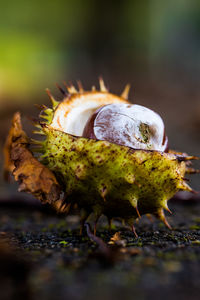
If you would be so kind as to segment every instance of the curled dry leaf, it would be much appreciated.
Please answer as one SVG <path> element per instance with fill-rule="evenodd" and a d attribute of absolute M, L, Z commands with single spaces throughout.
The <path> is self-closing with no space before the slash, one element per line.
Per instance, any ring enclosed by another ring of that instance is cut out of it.
<path fill-rule="evenodd" d="M 12 173 L 15 167 L 13 162 L 11 158 L 11 149 L 13 144 L 12 140 L 14 136 L 21 135 L 22 137 L 22 131 L 23 133 L 23 139 L 25 143 L 29 143 L 25 134 L 22 130 L 22 127 L 20 119 L 20 115 L 21 114 L 17 113 L 13 116 L 12 124 L 11 128 L 10 128 L 8 136 L 7 136 L 3 151 L 4 153 L 4 177 L 6 181 L 10 181 L 10 176 Z"/>
<path fill-rule="evenodd" d="M 125 247 L 126 247 L 127 241 L 124 239 L 122 239 L 120 232 L 116 232 L 111 238 L 109 242 L 109 244 L 114 245 L 114 244 L 118 246 Z"/>
<path fill-rule="evenodd" d="M 15 180 L 19 182 L 19 191 L 27 192 L 33 195 L 42 202 L 51 204 L 56 201 L 60 199 L 61 189 L 53 173 L 36 159 L 28 148 L 29 145 L 27 136 L 26 135 L 22 128 L 20 114 L 16 113 L 13 118 L 12 125 L 8 136 L 6 142 L 4 149 L 5 161 L 5 169 L 4 173 L 7 178 L 10 171 L 14 176 Z"/>

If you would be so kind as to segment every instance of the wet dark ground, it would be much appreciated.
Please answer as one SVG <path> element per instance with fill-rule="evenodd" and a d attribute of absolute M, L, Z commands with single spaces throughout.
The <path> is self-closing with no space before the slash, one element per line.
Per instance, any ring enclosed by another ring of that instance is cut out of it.
<path fill-rule="evenodd" d="M 169 203 L 170 208 L 173 212 L 173 216 L 167 215 L 168 220 L 173 227 L 173 231 L 166 228 L 158 221 L 152 223 L 144 216 L 136 226 L 139 237 L 137 238 L 119 223 L 115 223 L 110 233 L 107 224 L 103 219 L 96 233 L 108 246 L 105 251 L 89 239 L 85 231 L 83 237 L 79 236 L 79 225 L 77 216 L 58 216 L 53 211 L 37 206 L 33 207 L 0 205 L 0 234 L 1 238 L 0 249 L 0 299 L 97 299 L 196 299 L 200 299 L 200 201 L 180 201 L 180 203 L 174 202 Z M 110 239 L 116 232 L 120 232 L 120 238 L 115 242 Z"/>

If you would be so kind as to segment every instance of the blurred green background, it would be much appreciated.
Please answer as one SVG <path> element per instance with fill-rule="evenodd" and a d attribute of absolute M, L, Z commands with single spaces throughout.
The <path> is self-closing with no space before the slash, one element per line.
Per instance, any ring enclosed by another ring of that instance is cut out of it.
<path fill-rule="evenodd" d="M 1 1 L 0 12 L 0 133 L 0 140 L 1 146 L 5 139 L 13 112 L 20 109 L 25 115 L 36 115 L 37 111 L 33 107 L 33 103 L 49 103 L 44 91 L 48 87 L 59 100 L 61 97 L 55 87 L 55 83 L 62 84 L 64 80 L 69 81 L 81 80 L 86 89 L 98 84 L 98 76 L 102 75 L 110 90 L 115 93 L 120 93 L 128 81 L 133 87 L 130 94 L 130 100 L 134 103 L 145 105 L 161 114 L 166 124 L 166 131 L 169 138 L 170 147 L 200 156 L 199 128 L 200 124 L 200 89 L 199 85 L 200 71 L 200 2 L 193 0 L 130 0 L 118 2 L 106 1 L 78 0 L 70 1 L 58 0 L 28 1 L 22 0 L 12 1 Z M 193 185 L 198 185 L 197 178 Z M 2 187 L 0 191 L 6 191 Z"/>

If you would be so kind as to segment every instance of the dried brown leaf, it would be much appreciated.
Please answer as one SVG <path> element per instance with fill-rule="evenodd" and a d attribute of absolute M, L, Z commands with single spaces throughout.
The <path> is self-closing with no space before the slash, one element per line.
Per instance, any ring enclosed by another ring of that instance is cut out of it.
<path fill-rule="evenodd" d="M 121 239 L 121 235 L 119 231 L 117 232 L 111 237 L 111 241 L 115 241 L 114 242 L 122 240 Z"/>
<path fill-rule="evenodd" d="M 21 121 L 20 119 L 20 115 L 17 111 L 17 113 L 15 113 L 12 121 L 12 125 L 11 127 L 5 143 L 3 151 L 4 153 L 4 176 L 5 180 L 9 181 L 10 177 L 15 167 L 13 161 L 12 161 L 10 156 L 13 143 L 13 137 L 22 136 L 23 134 L 23 137 L 22 138 L 25 143 L 28 143 L 27 137 L 26 136 L 22 129 Z"/>
<path fill-rule="evenodd" d="M 127 241 L 124 239 L 122 239 L 120 232 L 116 232 L 111 238 L 109 242 L 109 244 L 114 244 L 118 246 L 125 247 L 126 247 Z"/>
<path fill-rule="evenodd" d="M 20 114 L 16 113 L 13 118 L 12 125 L 5 146 L 4 150 L 5 160 L 5 172 L 7 175 L 10 171 L 14 176 L 15 180 L 19 182 L 19 191 L 29 192 L 44 203 L 52 203 L 60 199 L 61 190 L 59 185 L 53 173 L 36 159 L 28 148 L 29 145 L 27 136 L 26 135 L 22 128 Z"/>

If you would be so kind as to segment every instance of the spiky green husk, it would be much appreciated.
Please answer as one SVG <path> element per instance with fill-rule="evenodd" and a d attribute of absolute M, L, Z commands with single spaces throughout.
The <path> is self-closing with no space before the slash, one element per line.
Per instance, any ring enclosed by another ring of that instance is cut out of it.
<path fill-rule="evenodd" d="M 66 196 L 63 203 L 70 209 L 71 204 L 77 204 L 82 212 L 82 220 L 86 219 L 90 213 L 94 212 L 96 216 L 96 221 L 102 213 L 110 219 L 117 217 L 124 219 L 128 224 L 132 226 L 134 220 L 143 214 L 153 214 L 161 220 L 169 227 L 164 215 L 163 209 L 169 210 L 166 202 L 179 190 L 193 191 L 186 183 L 184 177 L 187 168 L 185 160 L 193 159 L 193 157 L 187 157 L 173 153 L 165 153 L 156 151 L 136 150 L 104 141 L 100 141 L 73 136 L 58 130 L 53 129 L 51 125 L 55 110 L 58 108 L 59 102 L 55 101 L 52 95 L 48 92 L 53 105 L 53 109 L 45 108 L 40 116 L 45 119 L 45 123 L 41 123 L 37 124 L 38 129 L 37 133 L 45 135 L 46 139 L 42 142 L 36 142 L 39 146 L 38 151 L 42 154 L 40 158 L 42 162 L 54 173 L 62 186 Z M 77 91 L 67 89 L 71 93 L 77 93 Z M 126 96 L 128 92 L 128 86 L 125 90 Z M 79 93 L 85 93 L 81 89 Z"/>
<path fill-rule="evenodd" d="M 137 209 L 142 214 L 151 213 L 158 215 L 161 209 L 167 208 L 167 202 L 179 189 L 190 190 L 183 178 L 185 173 L 185 162 L 174 154 L 155 151 L 136 150 L 104 141 L 99 141 L 79 137 L 75 137 L 66 133 L 52 129 L 50 126 L 42 124 L 42 129 L 46 136 L 46 140 L 42 142 L 40 151 L 44 154 L 41 157 L 42 162 L 52 171 L 53 171 L 62 184 L 66 193 L 66 203 L 77 203 L 80 208 L 84 208 L 88 213 L 93 212 L 97 215 L 105 214 L 109 217 L 120 217 L 127 220 L 138 217 Z"/>

